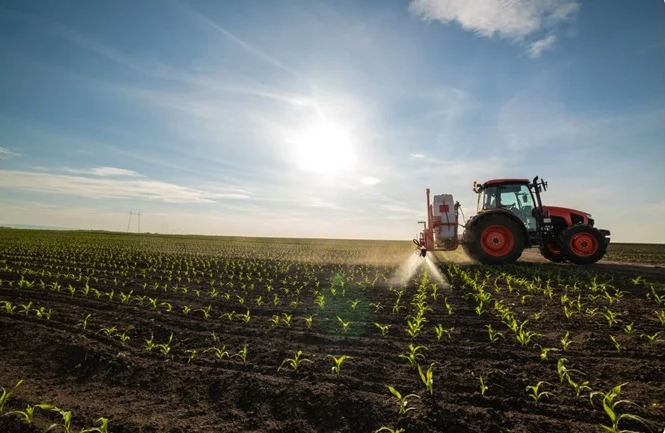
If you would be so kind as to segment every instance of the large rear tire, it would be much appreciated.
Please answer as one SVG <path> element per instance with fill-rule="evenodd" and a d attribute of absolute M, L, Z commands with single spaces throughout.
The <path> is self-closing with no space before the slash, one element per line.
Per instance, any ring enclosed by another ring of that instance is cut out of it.
<path fill-rule="evenodd" d="M 465 231 L 465 235 L 467 242 L 463 243 L 465 251 L 469 257 L 484 264 L 494 264 L 513 263 L 521 256 L 525 246 L 525 240 L 519 226 L 511 219 L 507 216 L 499 214 L 487 216 L 483 218 L 470 228 Z"/>
<path fill-rule="evenodd" d="M 548 260 L 555 263 L 561 263 L 566 261 L 566 259 L 557 245 L 551 242 L 543 246 L 540 246 L 539 249 L 540 252 L 543 257 Z"/>
<path fill-rule="evenodd" d="M 579 265 L 586 265 L 595 263 L 603 258 L 607 250 L 607 246 L 603 234 L 597 229 L 591 226 L 579 224 L 570 227 L 560 234 L 559 242 L 563 256 L 572 263 Z"/>

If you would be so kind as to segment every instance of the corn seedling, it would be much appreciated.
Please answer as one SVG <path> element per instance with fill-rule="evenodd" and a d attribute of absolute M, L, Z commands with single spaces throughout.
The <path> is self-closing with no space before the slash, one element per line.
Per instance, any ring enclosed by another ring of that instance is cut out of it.
<path fill-rule="evenodd" d="M 499 332 L 492 329 L 491 324 L 489 324 L 485 326 L 488 330 L 489 338 L 491 342 L 496 342 L 501 336 L 503 339 L 503 335 Z"/>
<path fill-rule="evenodd" d="M 280 316 L 278 315 L 273 315 L 271 318 L 271 322 L 273 327 L 279 326 L 278 325 L 280 320 Z"/>
<path fill-rule="evenodd" d="M 104 333 L 107 337 L 111 337 L 114 336 L 117 330 L 117 327 L 115 326 L 110 326 L 112 327 L 103 328 L 97 333 Z"/>
<path fill-rule="evenodd" d="M 417 367 L 420 378 L 430 395 L 433 395 L 433 372 L 432 368 L 435 363 L 431 363 L 427 371 L 423 372 L 422 366 L 418 365 Z"/>
<path fill-rule="evenodd" d="M 155 347 L 160 350 L 161 353 L 166 356 L 170 351 L 171 348 L 170 345 L 172 341 L 173 337 L 173 333 L 171 333 L 169 339 L 167 343 L 159 344 L 155 344 Z"/>
<path fill-rule="evenodd" d="M 547 396 L 551 395 L 551 393 L 543 391 L 544 392 L 539 392 L 539 387 L 544 384 L 551 385 L 547 382 L 543 381 L 539 381 L 535 386 L 527 386 L 526 389 L 527 392 L 531 391 L 532 392 L 528 395 L 533 398 L 536 403 L 539 399 L 545 396 Z"/>
<path fill-rule="evenodd" d="M 151 335 L 151 338 L 145 340 L 145 350 L 148 351 L 152 351 L 152 350 L 155 346 L 154 341 L 154 337 L 155 336 Z"/>
<path fill-rule="evenodd" d="M 662 331 L 659 331 L 652 335 L 644 334 L 643 335 L 642 333 L 640 337 L 648 340 L 651 346 L 652 345 L 664 342 L 665 340 L 659 339 L 656 338 L 661 334 L 662 334 Z"/>
<path fill-rule="evenodd" d="M 13 388 L 8 390 L 3 387 L 2 390 L 2 394 L 0 394 L 0 413 L 2 413 L 4 406 L 9 398 L 23 381 L 22 379 L 15 384 Z"/>
<path fill-rule="evenodd" d="M 415 368 L 417 365 L 417 360 L 420 359 L 425 360 L 425 356 L 418 351 L 421 349 L 427 350 L 427 347 L 423 346 L 415 346 L 410 343 L 409 348 L 410 352 L 407 354 L 403 354 L 397 355 L 401 358 L 407 359 L 412 367 Z"/>
<path fill-rule="evenodd" d="M 657 311 L 656 314 L 658 318 L 661 325 L 664 325 L 665 323 L 665 310 L 659 310 L 661 311 Z"/>
<path fill-rule="evenodd" d="M 213 342 L 215 342 L 219 341 L 219 337 L 216 335 L 215 331 L 211 331 L 210 335 Z"/>
<path fill-rule="evenodd" d="M 119 339 L 123 345 L 127 342 L 130 338 L 127 334 L 129 330 L 127 329 L 121 334 L 116 334 Z"/>
<path fill-rule="evenodd" d="M 311 328 L 313 321 L 313 316 L 310 316 L 302 318 L 305 320 L 307 328 Z"/>
<path fill-rule="evenodd" d="M 31 424 L 33 419 L 35 406 L 32 406 L 28 405 L 24 411 L 17 410 L 8 412 L 4 415 L 14 415 L 18 416 L 21 420 L 23 422 L 27 424 Z"/>
<path fill-rule="evenodd" d="M 212 347 L 208 349 L 205 350 L 205 352 L 211 351 L 215 351 L 214 352 L 218 359 L 222 360 L 225 357 L 230 358 L 230 357 L 225 345 L 224 345 L 220 348 L 216 347 Z"/>
<path fill-rule="evenodd" d="M 572 341 L 570 338 L 570 333 L 568 330 L 565 335 L 562 337 L 560 341 L 562 345 L 564 351 L 566 351 L 568 347 L 572 342 Z"/>
<path fill-rule="evenodd" d="M 572 386 L 576 393 L 577 398 L 579 398 L 582 391 L 587 390 L 591 391 L 591 389 L 588 385 L 589 381 L 585 381 L 578 383 L 574 382 L 570 375 L 567 375 L 567 379 L 570 385 Z"/>
<path fill-rule="evenodd" d="M 634 326 L 634 322 L 631 322 L 631 323 L 625 326 L 624 327 L 624 332 L 629 335 L 633 334 L 634 330 L 633 324 Z"/>
<path fill-rule="evenodd" d="M 291 367 L 295 370 L 297 370 L 300 365 L 304 362 L 311 362 L 309 363 L 313 362 L 305 358 L 300 358 L 304 355 L 303 354 L 301 350 L 298 350 L 295 354 L 294 358 L 285 358 L 280 366 L 277 370 L 279 372 L 284 365 L 285 364 L 289 365 Z"/>
<path fill-rule="evenodd" d="M 653 424 L 641 417 L 633 414 L 618 414 L 615 409 L 620 404 L 634 404 L 628 400 L 619 400 L 615 402 L 614 400 L 620 392 L 622 384 L 617 386 L 608 393 L 596 392 L 590 394 L 590 398 L 593 405 L 593 396 L 598 395 L 603 396 L 602 401 L 603 409 L 610 419 L 611 425 L 608 426 L 603 424 L 600 425 L 606 430 L 613 433 L 637 433 L 633 431 L 623 430 L 620 429 L 619 424 L 624 420 L 634 421 L 643 425 L 648 428 Z"/>
<path fill-rule="evenodd" d="M 572 369 L 568 369 L 564 364 L 569 360 L 566 358 L 560 358 L 557 362 L 557 373 L 559 376 L 561 384 L 565 378 L 569 377 L 569 372 L 574 372 L 581 373 L 580 371 Z"/>
<path fill-rule="evenodd" d="M 249 309 L 247 309 L 245 314 L 240 314 L 236 315 L 245 323 L 247 323 L 249 322 L 251 318 Z"/>
<path fill-rule="evenodd" d="M 196 356 L 198 352 L 194 349 L 188 349 L 190 350 L 186 350 L 185 353 L 189 353 L 189 357 L 187 363 L 190 363 Z"/>
<path fill-rule="evenodd" d="M 182 309 L 182 313 L 186 315 L 190 313 L 192 310 L 193 309 L 189 306 L 185 305 Z"/>
<path fill-rule="evenodd" d="M 379 433 L 385 431 L 389 433 L 404 433 L 405 431 L 404 429 L 400 428 L 396 429 L 392 427 L 387 426 L 383 426 L 378 429 L 373 431 L 373 433 Z"/>
<path fill-rule="evenodd" d="M 344 322 L 344 320 L 338 316 L 337 317 L 337 318 L 340 323 L 342 327 L 343 332 L 346 333 L 351 323 L 350 321 L 348 322 Z"/>
<path fill-rule="evenodd" d="M 92 427 L 81 430 L 79 433 L 91 433 L 95 432 L 100 433 L 109 433 L 107 428 L 108 424 L 108 419 L 103 417 L 102 417 L 97 420 L 97 423 L 101 423 L 99 427 Z"/>
<path fill-rule="evenodd" d="M 285 313 L 282 313 L 282 317 L 283 317 L 282 321 L 288 326 L 290 326 L 291 321 L 292 317 L 293 316 Z"/>
<path fill-rule="evenodd" d="M 611 339 L 614 345 L 618 352 L 619 351 L 620 351 L 623 346 L 613 335 L 610 335 L 610 339 Z"/>
<path fill-rule="evenodd" d="M 540 359 L 542 360 L 546 360 L 549 352 L 552 351 L 558 351 L 560 350 L 556 348 L 544 347 L 538 344 L 536 344 L 535 347 L 539 347 L 540 349 Z"/>
<path fill-rule="evenodd" d="M 339 357 L 335 357 L 332 355 L 328 355 L 324 358 L 330 358 L 333 360 L 334 364 L 332 368 L 332 370 L 335 374 L 339 375 L 340 373 L 340 369 L 343 362 L 347 359 L 352 359 L 353 357 L 345 355 L 343 355 Z"/>
<path fill-rule="evenodd" d="M 248 352 L 248 347 L 246 344 L 240 351 L 233 355 L 231 356 L 234 357 L 239 357 L 244 362 L 246 361 Z"/>
<path fill-rule="evenodd" d="M 398 410 L 400 415 L 404 414 L 408 411 L 415 408 L 408 407 L 408 399 L 412 397 L 421 398 L 415 394 L 409 394 L 403 397 L 400 392 L 398 392 L 393 386 L 387 385 L 388 389 L 397 400 L 398 402 Z"/>
<path fill-rule="evenodd" d="M 480 376 L 479 379 L 480 383 L 480 387 L 481 395 L 482 396 L 484 397 L 486 392 L 489 388 L 484 384 L 484 381 L 482 376 Z"/>
<path fill-rule="evenodd" d="M 618 314 L 606 308 L 606 311 L 604 316 L 608 322 L 609 327 L 612 327 L 613 324 L 616 324 L 620 322 L 617 318 Z"/>
<path fill-rule="evenodd" d="M 374 322 L 374 324 L 380 331 L 382 335 L 382 336 L 386 336 L 388 332 L 389 326 L 390 325 L 384 325 Z"/>

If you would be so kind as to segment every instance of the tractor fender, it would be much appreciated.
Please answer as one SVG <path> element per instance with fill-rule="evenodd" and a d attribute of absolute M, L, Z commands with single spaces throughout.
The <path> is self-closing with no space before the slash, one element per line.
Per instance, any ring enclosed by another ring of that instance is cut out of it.
<path fill-rule="evenodd" d="M 480 221 L 491 215 L 501 214 L 506 216 L 516 223 L 518 227 L 520 227 L 524 240 L 524 244 L 526 248 L 530 248 L 532 246 L 530 237 L 525 225 L 515 214 L 507 210 L 503 209 L 493 209 L 489 210 L 485 210 L 475 216 L 468 221 L 465 227 L 465 230 L 471 229 Z"/>

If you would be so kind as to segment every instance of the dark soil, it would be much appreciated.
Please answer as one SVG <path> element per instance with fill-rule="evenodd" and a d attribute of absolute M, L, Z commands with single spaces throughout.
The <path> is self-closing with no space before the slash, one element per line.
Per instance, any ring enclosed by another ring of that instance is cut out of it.
<path fill-rule="evenodd" d="M 115 255 L 114 264 L 132 263 L 124 276 L 121 267 L 104 266 L 85 253 L 74 260 L 45 255 L 30 255 L 0 250 L 5 269 L 0 269 L 0 299 L 18 307 L 12 314 L 0 308 L 0 386 L 10 390 L 19 379 L 24 379 L 7 403 L 0 421 L 0 432 L 36 432 L 61 419 L 57 413 L 36 409 L 32 426 L 20 422 L 18 416 L 6 413 L 44 402 L 72 412 L 72 432 L 92 426 L 100 416 L 108 418 L 110 433 L 248 432 L 371 432 L 382 426 L 401 428 L 410 433 L 433 432 L 467 433 L 514 432 L 570 433 L 599 432 L 610 422 L 598 399 L 592 406 L 587 389 L 577 398 L 572 386 L 557 375 L 557 359 L 565 357 L 576 381 L 587 381 L 592 390 L 605 392 L 624 382 L 619 398 L 634 401 L 634 405 L 617 406 L 617 412 L 637 414 L 652 423 L 654 431 L 662 432 L 665 422 L 663 406 L 665 387 L 665 359 L 662 342 L 651 345 L 644 336 L 664 330 L 655 313 L 664 308 L 651 298 L 650 283 L 662 293 L 664 270 L 602 263 L 591 267 L 530 263 L 528 258 L 512 267 L 487 268 L 472 264 L 438 264 L 451 285 L 440 283 L 437 300 L 428 291 L 425 333 L 412 339 L 405 331 L 407 316 L 415 314 L 410 302 L 415 294 L 425 265 L 403 286 L 402 311 L 392 313 L 396 295 L 380 277 L 374 288 L 348 282 L 344 296 L 330 294 L 330 277 L 354 270 L 371 278 L 395 269 L 383 266 L 344 266 L 332 263 L 300 268 L 295 264 L 283 275 L 277 275 L 269 293 L 266 282 L 242 280 L 211 260 L 202 282 L 179 283 L 187 292 L 152 287 L 164 284 L 163 271 L 173 264 L 142 263 Z M 480 281 L 488 271 L 494 279 L 503 272 L 533 281 L 553 278 L 554 297 L 531 293 L 518 283 L 511 294 L 500 279 L 496 289 L 488 284 L 493 299 L 479 317 L 468 285 L 458 273 L 459 269 Z M 512 309 L 529 330 L 542 334 L 523 347 L 491 309 L 499 299 Z M 409 344 L 426 346 L 419 364 L 426 368 L 434 362 L 433 396 L 427 393 L 416 369 L 397 355 L 407 353 Z M 567 320 L 559 297 L 576 278 L 581 280 L 579 294 L 586 306 Z M 599 299 L 587 300 L 593 275 L 623 292 L 618 304 Z M 418 394 L 408 401 L 412 409 L 402 416 L 386 385 L 392 385 L 403 394 Z M 323 309 L 316 305 L 310 275 L 316 275 L 327 298 Z M 166 343 L 173 332 L 169 354 L 145 350 L 145 341 L 153 336 L 155 344 Z M 295 298 L 284 291 L 297 276 L 303 285 L 298 306 L 290 303 Z M 280 364 L 300 349 L 307 360 L 296 370 Z M 545 381 L 540 390 L 552 393 L 535 402 L 524 388 Z M 325 355 L 349 355 L 338 376 L 331 371 L 332 360 Z M 246 362 L 238 356 L 217 358 L 213 346 L 235 354 L 247 345 Z M 219 294 L 212 297 L 209 281 L 235 282 L 233 289 L 217 286 Z M 621 322 L 610 327 L 604 315 L 606 307 L 619 314 Z M 278 269 L 282 262 L 265 257 L 257 269 Z M 75 281 L 79 274 L 92 277 L 87 284 L 101 293 L 84 295 L 85 280 Z M 292 314 L 292 323 L 272 326 L 271 317 Z M 455 330 L 438 340 L 433 328 L 436 323 Z M 619 428 L 648 432 L 641 424 L 622 420 Z M 238 297 L 242 284 L 255 283 L 241 306 Z M 220 316 L 225 313 L 244 314 L 250 308 L 250 322 Z M 493 343 L 489 341 L 487 324 L 504 336 Z M 568 330 L 573 343 L 564 351 L 559 340 Z M 537 345 L 558 348 L 542 360 Z M 38 307 L 53 310 L 50 319 L 36 315 Z M 385 338 L 374 322 L 390 325 Z M 338 316 L 352 323 L 344 334 Z M 479 376 L 489 388 L 483 397 L 480 392 Z M 128 303 L 121 303 L 120 292 L 133 294 Z M 630 335 L 622 328 L 633 321 L 635 331 Z M 124 345 L 118 336 L 124 332 L 131 338 Z M 160 256 L 178 258 L 180 253 L 162 252 Z M 616 350 L 610 334 L 625 346 Z M 33 301 L 27 315 L 19 306 Z M 308 329 L 304 317 L 313 315 L 313 325 Z M 598 308 L 593 317 L 585 313 L 586 308 Z M 115 326 L 109 338 L 101 329 Z M 276 307 L 273 302 L 276 293 L 283 299 Z M 20 284 L 21 275 L 35 286 Z M 444 296 L 454 310 L 448 315 Z M 79 324 L 88 313 L 87 329 Z M 73 295 L 66 288 L 70 284 L 77 290 Z M 211 305 L 207 320 L 202 310 Z M 55 282 L 63 287 L 58 291 L 50 286 Z M 156 310 L 149 297 L 158 298 Z M 105 294 L 114 291 L 112 302 Z M 233 293 L 227 301 L 223 292 Z"/>

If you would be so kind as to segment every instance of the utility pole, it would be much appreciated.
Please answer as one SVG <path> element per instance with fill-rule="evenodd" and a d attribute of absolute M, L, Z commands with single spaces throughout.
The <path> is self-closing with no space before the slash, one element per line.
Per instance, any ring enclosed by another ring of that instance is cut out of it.
<path fill-rule="evenodd" d="M 127 232 L 129 232 L 130 227 L 131 223 L 131 220 L 133 215 L 133 211 L 130 211 L 129 214 L 129 219 L 127 228 Z"/>
<path fill-rule="evenodd" d="M 141 214 L 140 211 L 137 213 L 138 217 L 138 233 L 142 232 L 141 231 L 140 224 L 141 224 L 140 222 L 140 218 Z"/>

